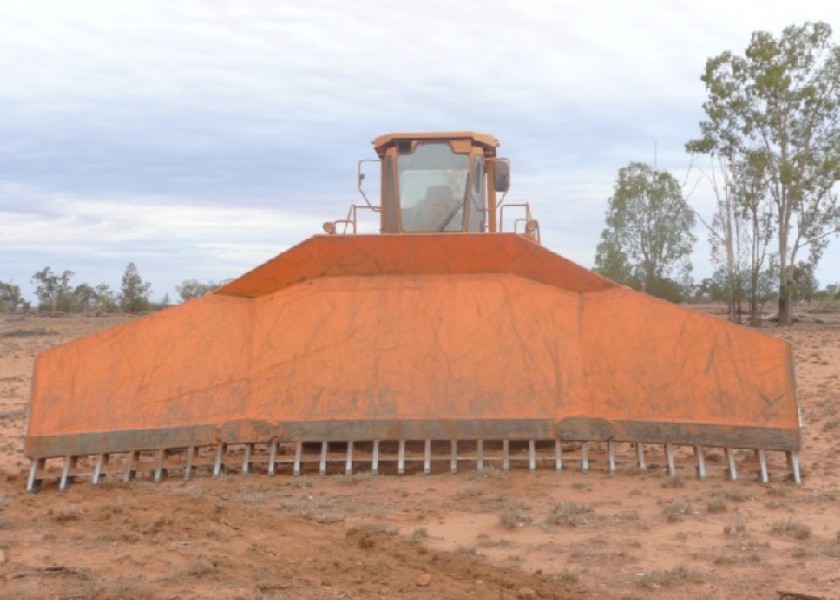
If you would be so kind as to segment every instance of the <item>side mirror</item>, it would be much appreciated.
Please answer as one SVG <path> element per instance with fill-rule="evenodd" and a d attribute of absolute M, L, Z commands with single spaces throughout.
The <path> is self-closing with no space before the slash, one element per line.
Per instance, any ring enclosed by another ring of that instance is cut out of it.
<path fill-rule="evenodd" d="M 509 191 L 510 184 L 510 165 L 508 161 L 504 159 L 498 159 L 493 162 L 494 186 L 496 191 L 504 193 Z"/>

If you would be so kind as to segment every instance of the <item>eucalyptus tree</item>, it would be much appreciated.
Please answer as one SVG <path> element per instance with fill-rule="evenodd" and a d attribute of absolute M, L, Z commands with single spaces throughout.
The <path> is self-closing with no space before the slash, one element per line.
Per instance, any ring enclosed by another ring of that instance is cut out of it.
<path fill-rule="evenodd" d="M 31 283 L 37 284 L 35 293 L 38 300 L 40 309 L 48 309 L 54 314 L 57 310 L 66 311 L 71 311 L 73 303 L 73 289 L 69 282 L 74 275 L 72 271 L 66 270 L 59 274 L 53 271 L 50 266 L 46 266 L 31 277 Z"/>
<path fill-rule="evenodd" d="M 682 196 L 680 185 L 672 175 L 639 162 L 634 162 L 619 170 L 613 196 L 609 200 L 606 216 L 606 226 L 601 235 L 601 241 L 596 251 L 596 271 L 621 283 L 644 288 L 655 295 L 673 296 L 675 287 L 672 280 L 687 275 L 691 270 L 690 256 L 695 238 L 692 232 L 695 222 L 695 215 Z"/>
<path fill-rule="evenodd" d="M 135 264 L 131 261 L 127 266 L 122 278 L 121 287 L 120 306 L 123 311 L 133 313 L 145 311 L 149 309 L 150 305 L 149 298 L 151 291 L 151 283 L 144 282 Z"/>
<path fill-rule="evenodd" d="M 722 156 L 734 163 L 752 160 L 761 164 L 764 192 L 772 204 L 779 265 L 779 323 L 790 324 L 793 269 L 801 252 L 807 249 L 809 264 L 816 266 L 831 236 L 840 230 L 840 210 L 835 185 L 840 175 L 840 47 L 831 42 L 831 27 L 826 23 L 807 23 L 801 26 L 788 26 L 777 39 L 767 32 L 754 32 L 743 57 L 728 51 L 708 60 L 702 80 L 706 85 L 708 98 L 703 106 L 708 118 L 700 123 L 701 138 L 688 144 L 689 150 Z M 758 229 L 767 230 L 762 223 Z"/>

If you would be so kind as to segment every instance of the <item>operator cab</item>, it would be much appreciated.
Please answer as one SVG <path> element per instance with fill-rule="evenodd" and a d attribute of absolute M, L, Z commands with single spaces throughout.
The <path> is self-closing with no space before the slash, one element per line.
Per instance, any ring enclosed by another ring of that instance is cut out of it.
<path fill-rule="evenodd" d="M 430 134 L 390 134 L 378 137 L 373 143 L 382 163 L 381 202 L 381 232 L 388 233 L 483 232 L 496 230 L 496 192 L 506 192 L 509 184 L 509 170 L 507 161 L 496 159 L 497 140 L 493 136 L 468 132 Z"/>

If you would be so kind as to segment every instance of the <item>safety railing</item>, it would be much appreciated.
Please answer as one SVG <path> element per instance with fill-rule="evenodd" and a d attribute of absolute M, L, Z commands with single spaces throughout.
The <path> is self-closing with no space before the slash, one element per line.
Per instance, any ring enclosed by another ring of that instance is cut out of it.
<path fill-rule="evenodd" d="M 505 209 L 518 209 L 520 216 L 514 219 L 512 232 L 517 234 L 538 244 L 541 244 L 539 221 L 532 216 L 529 203 L 514 203 L 501 205 L 499 209 L 499 231 L 504 233 L 505 229 L 504 221 Z"/>
<path fill-rule="evenodd" d="M 355 204 L 350 207 L 347 218 L 342 219 L 338 219 L 334 221 L 328 221 L 323 224 L 324 231 L 328 234 L 335 234 L 339 233 L 345 235 L 349 233 L 355 235 L 358 231 L 358 210 L 369 210 L 375 213 L 381 212 L 381 207 L 373 205 L 357 205 Z M 343 224 L 343 228 L 340 232 L 339 229 Z"/>

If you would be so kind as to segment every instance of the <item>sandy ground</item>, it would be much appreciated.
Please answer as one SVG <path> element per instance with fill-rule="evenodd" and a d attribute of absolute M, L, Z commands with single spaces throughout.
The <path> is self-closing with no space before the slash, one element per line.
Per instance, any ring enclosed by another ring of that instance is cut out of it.
<path fill-rule="evenodd" d="M 253 599 L 315 598 L 776 598 L 780 590 L 840 599 L 840 324 L 808 324 L 786 330 L 766 329 L 793 342 L 804 424 L 803 487 L 797 487 L 777 475 L 768 486 L 754 480 L 727 483 L 714 468 L 706 482 L 692 479 L 687 468 L 677 480 L 664 478 L 660 467 L 644 473 L 625 465 L 613 477 L 605 473 L 598 454 L 588 475 L 568 466 L 563 472 L 492 469 L 449 474 L 391 476 L 351 475 L 305 476 L 226 475 L 217 481 L 205 475 L 188 482 L 174 479 L 158 485 L 143 480 L 127 485 L 109 482 L 97 488 L 81 482 L 62 494 L 51 484 L 34 496 L 24 492 L 23 428 L 34 357 L 41 350 L 119 322 L 118 318 L 48 318 L 0 316 L 0 598 L 232 598 Z M 688 463 L 690 454 L 682 453 L 679 462 Z"/>

